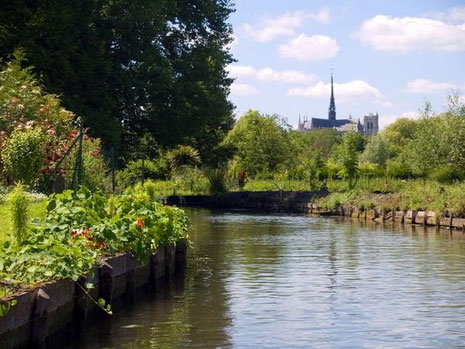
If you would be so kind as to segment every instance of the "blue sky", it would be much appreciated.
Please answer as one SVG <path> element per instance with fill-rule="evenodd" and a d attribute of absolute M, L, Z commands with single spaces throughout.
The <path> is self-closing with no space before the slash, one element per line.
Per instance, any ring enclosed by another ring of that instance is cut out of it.
<path fill-rule="evenodd" d="M 331 66 L 334 71 L 337 118 L 347 118 L 350 114 L 355 120 L 370 112 L 379 112 L 381 126 L 385 126 L 400 116 L 416 117 L 426 98 L 432 102 L 434 110 L 441 111 L 445 105 L 447 95 L 454 91 L 465 94 L 465 1 L 431 0 L 377 0 L 339 1 L 283 0 L 236 0 L 236 12 L 229 18 L 233 26 L 235 39 L 231 49 L 237 61 L 229 67 L 230 75 L 236 78 L 230 97 L 236 108 L 237 117 L 249 109 L 256 109 L 264 113 L 276 113 L 287 118 L 291 125 L 296 126 L 299 114 L 311 117 L 326 117 L 329 103 L 329 86 Z"/>

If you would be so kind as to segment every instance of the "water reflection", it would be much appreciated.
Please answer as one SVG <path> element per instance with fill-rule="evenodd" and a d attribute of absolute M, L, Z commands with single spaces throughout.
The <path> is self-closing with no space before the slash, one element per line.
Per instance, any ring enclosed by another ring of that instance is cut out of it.
<path fill-rule="evenodd" d="M 354 221 L 295 216 L 210 212 L 203 210 L 188 210 L 195 228 L 191 234 L 194 242 L 186 275 L 168 288 L 141 302 L 135 307 L 119 312 L 111 320 L 92 329 L 74 348 L 317 348 L 428 347 L 449 348 L 465 346 L 465 276 L 465 242 L 462 233 L 388 224 L 359 223 Z"/>

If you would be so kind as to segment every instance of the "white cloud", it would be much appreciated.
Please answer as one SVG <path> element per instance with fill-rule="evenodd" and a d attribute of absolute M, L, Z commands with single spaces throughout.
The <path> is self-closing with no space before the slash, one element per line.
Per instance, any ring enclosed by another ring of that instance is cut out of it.
<path fill-rule="evenodd" d="M 426 17 L 430 17 L 438 20 L 443 21 L 450 23 L 464 23 L 465 21 L 465 6 L 458 6 L 439 12 L 430 12 L 425 14 Z"/>
<path fill-rule="evenodd" d="M 256 75 L 256 69 L 251 66 L 231 65 L 230 65 L 226 67 L 226 69 L 229 73 L 230 77 L 235 78 L 251 77 Z"/>
<path fill-rule="evenodd" d="M 394 122 L 398 119 L 401 118 L 417 119 L 421 116 L 418 112 L 408 111 L 410 112 L 406 112 L 399 114 L 379 114 L 379 119 L 380 129 L 382 129 L 390 124 Z"/>
<path fill-rule="evenodd" d="M 256 26 L 247 23 L 242 26 L 243 31 L 254 40 L 260 42 L 268 42 L 278 37 L 295 35 L 295 30 L 301 26 L 306 20 L 310 20 L 325 24 L 329 22 L 330 17 L 328 8 L 323 8 L 317 13 L 311 13 L 302 11 L 288 12 L 279 17 L 271 17 L 267 16 L 262 18 Z"/>
<path fill-rule="evenodd" d="M 231 35 L 232 40 L 227 46 L 228 49 L 231 49 L 235 47 L 239 44 L 239 37 L 237 35 L 233 34 L 232 33 L 232 37 Z"/>
<path fill-rule="evenodd" d="M 234 78 L 243 78 L 252 77 L 261 81 L 270 82 L 276 82 L 294 84 L 310 84 L 315 83 L 319 79 L 317 75 L 313 74 L 307 74 L 301 71 L 295 70 L 291 70 L 277 71 L 267 67 L 258 70 L 250 66 L 231 65 L 227 67 L 227 69 L 231 77 Z"/>
<path fill-rule="evenodd" d="M 465 85 L 461 85 L 452 83 L 442 82 L 435 82 L 430 80 L 424 79 L 416 79 L 416 80 L 408 82 L 406 86 L 403 90 L 403 92 L 411 93 L 424 94 L 430 94 L 434 93 L 443 92 L 456 89 L 461 89 L 465 88 Z"/>
<path fill-rule="evenodd" d="M 339 47 L 335 39 L 333 39 L 327 36 L 317 35 L 309 36 L 305 34 L 301 34 L 287 43 L 280 46 L 279 48 L 279 52 L 282 56 L 290 58 L 296 58 L 301 61 L 322 60 L 336 56 L 339 50 Z"/>
<path fill-rule="evenodd" d="M 258 94 L 258 91 L 254 86 L 247 84 L 238 83 L 234 82 L 231 86 L 231 94 L 239 96 L 245 96 L 254 95 Z"/>
<path fill-rule="evenodd" d="M 465 50 L 465 24 L 456 25 L 433 19 L 418 17 L 393 17 L 381 15 L 377 15 L 363 23 L 358 32 L 353 36 L 378 51 L 398 51 L 405 52 L 411 50 L 419 49 L 445 51 L 460 51 Z"/>
<path fill-rule="evenodd" d="M 360 80 L 354 80 L 346 83 L 334 83 L 334 88 L 336 100 L 343 103 L 350 102 L 356 103 L 357 102 L 364 99 L 371 99 L 376 103 L 383 103 L 388 102 L 383 94 L 376 88 L 364 81 Z M 287 91 L 287 96 L 300 96 L 314 98 L 329 98 L 331 85 L 328 83 L 319 82 L 311 86 L 300 88 L 293 88 Z"/>
<path fill-rule="evenodd" d="M 300 71 L 295 70 L 275 71 L 270 68 L 264 68 L 256 72 L 258 80 L 274 82 L 275 81 L 286 83 L 301 84 L 310 84 L 315 82 L 318 80 L 318 76 L 314 74 L 306 74 Z"/>

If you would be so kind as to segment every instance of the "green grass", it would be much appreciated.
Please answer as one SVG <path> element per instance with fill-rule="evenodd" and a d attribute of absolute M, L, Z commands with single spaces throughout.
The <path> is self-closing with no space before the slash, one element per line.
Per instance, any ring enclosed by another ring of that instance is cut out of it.
<path fill-rule="evenodd" d="M 11 223 L 10 214 L 8 208 L 6 204 L 2 203 L 0 206 L 0 243 L 10 238 L 11 227 Z M 30 212 L 31 218 L 39 218 L 45 216 L 45 211 L 44 202 L 32 202 L 31 205 Z"/>

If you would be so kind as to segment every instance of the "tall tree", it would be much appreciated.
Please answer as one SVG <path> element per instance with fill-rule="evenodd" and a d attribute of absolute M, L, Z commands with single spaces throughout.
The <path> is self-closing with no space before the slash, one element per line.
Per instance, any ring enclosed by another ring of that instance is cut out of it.
<path fill-rule="evenodd" d="M 102 137 L 107 144 L 119 144 L 121 133 L 124 150 L 136 144 L 142 134 L 150 132 L 160 145 L 170 147 L 180 143 L 193 145 L 199 150 L 203 159 L 214 161 L 212 153 L 233 123 L 232 113 L 233 107 L 227 98 L 232 80 L 228 78 L 225 68 L 233 59 L 226 46 L 231 40 L 232 27 L 226 20 L 233 10 L 231 0 L 84 0 L 68 1 L 52 0 L 44 2 L 29 0 L 0 0 L 0 56 L 6 59 L 16 46 L 22 46 L 30 62 L 42 75 L 44 84 L 50 92 L 61 94 L 66 107 L 83 116 L 86 124 L 94 135 Z"/>

